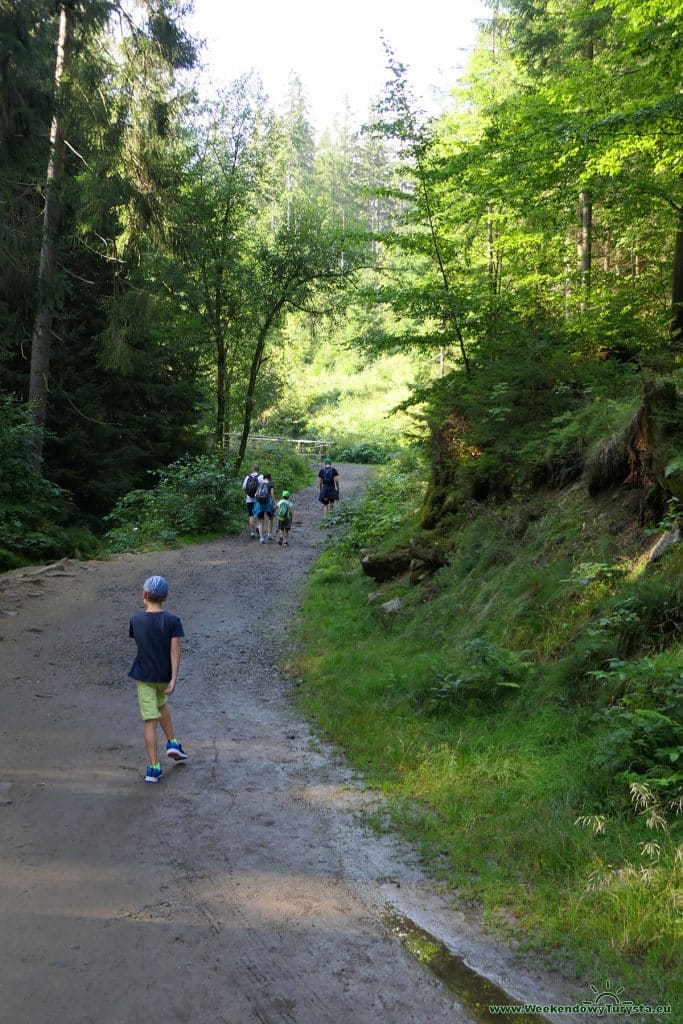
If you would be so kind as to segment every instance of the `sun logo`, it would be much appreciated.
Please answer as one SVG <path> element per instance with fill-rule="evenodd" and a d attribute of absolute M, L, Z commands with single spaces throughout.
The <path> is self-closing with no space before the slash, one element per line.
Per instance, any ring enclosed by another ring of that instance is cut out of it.
<path fill-rule="evenodd" d="M 621 1001 L 619 997 L 624 990 L 623 986 L 616 990 L 612 990 L 611 980 L 607 979 L 603 990 L 601 991 L 595 986 L 591 984 L 590 987 L 594 995 L 594 1000 L 595 1004 L 600 1004 L 603 1000 L 612 1005 L 620 1005 Z"/>

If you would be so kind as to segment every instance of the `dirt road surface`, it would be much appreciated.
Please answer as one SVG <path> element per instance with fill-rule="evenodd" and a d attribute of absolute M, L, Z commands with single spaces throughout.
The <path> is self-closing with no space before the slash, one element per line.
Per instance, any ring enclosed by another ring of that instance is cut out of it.
<path fill-rule="evenodd" d="M 369 797 L 334 752 L 321 743 L 293 709 L 289 685 L 279 669 L 307 570 L 326 542 L 314 487 L 299 493 L 290 548 L 257 544 L 245 534 L 167 553 L 119 555 L 107 562 L 66 562 L 47 571 L 21 570 L 0 577 L 1 735 L 0 784 L 0 1021 L 4 1024 L 140 1024 L 147 1021 L 241 1024 L 427 1024 L 464 1024 L 474 1019 L 432 974 L 410 956 L 382 920 L 382 908 L 391 905 L 455 943 L 461 953 L 522 997 L 541 997 L 541 980 L 511 971 L 501 951 L 481 940 L 423 878 L 414 857 L 393 840 L 372 838 L 358 824 L 356 811 Z M 179 683 L 171 704 L 177 733 L 192 758 L 187 764 L 165 766 L 160 785 L 144 784 L 145 755 L 134 687 L 126 677 L 134 655 L 127 627 L 144 579 L 159 572 L 172 582 L 167 608 L 181 615 L 186 633 Z M 363 483 L 366 470 L 340 466 L 344 497 Z"/>

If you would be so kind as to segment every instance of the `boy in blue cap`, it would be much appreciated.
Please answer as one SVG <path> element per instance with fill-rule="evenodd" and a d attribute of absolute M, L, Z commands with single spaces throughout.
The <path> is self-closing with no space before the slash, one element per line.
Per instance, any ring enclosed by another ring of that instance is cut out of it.
<path fill-rule="evenodd" d="M 144 741 L 149 761 L 146 771 L 145 782 L 157 783 L 163 773 L 157 757 L 157 724 L 160 723 L 167 740 L 167 756 L 175 761 L 185 761 L 188 756 L 174 735 L 167 699 L 175 689 L 180 661 L 180 637 L 185 636 L 181 620 L 162 608 L 169 589 L 167 579 L 155 574 L 144 582 L 142 595 L 144 611 L 135 612 L 130 620 L 129 635 L 137 643 L 137 654 L 128 676 L 137 683 L 139 705 L 144 724 Z"/>

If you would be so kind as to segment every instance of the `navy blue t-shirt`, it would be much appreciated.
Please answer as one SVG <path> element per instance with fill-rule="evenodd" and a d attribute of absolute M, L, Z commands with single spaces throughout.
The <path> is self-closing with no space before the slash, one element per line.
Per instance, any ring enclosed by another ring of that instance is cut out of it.
<path fill-rule="evenodd" d="M 166 611 L 156 612 L 139 611 L 133 614 L 130 621 L 129 636 L 135 639 L 137 646 L 137 654 L 128 676 L 136 681 L 155 683 L 167 683 L 171 680 L 172 670 L 170 654 L 171 638 L 184 636 L 181 620 L 176 616 Z"/>

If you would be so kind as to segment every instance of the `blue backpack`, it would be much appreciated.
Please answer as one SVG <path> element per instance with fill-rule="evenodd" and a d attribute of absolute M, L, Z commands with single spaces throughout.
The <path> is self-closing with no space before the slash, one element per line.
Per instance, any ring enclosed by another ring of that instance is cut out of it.
<path fill-rule="evenodd" d="M 265 480 L 259 484 L 255 494 L 256 500 L 259 504 L 264 506 L 268 504 L 270 497 L 270 490 L 272 486 L 271 481 Z"/>

